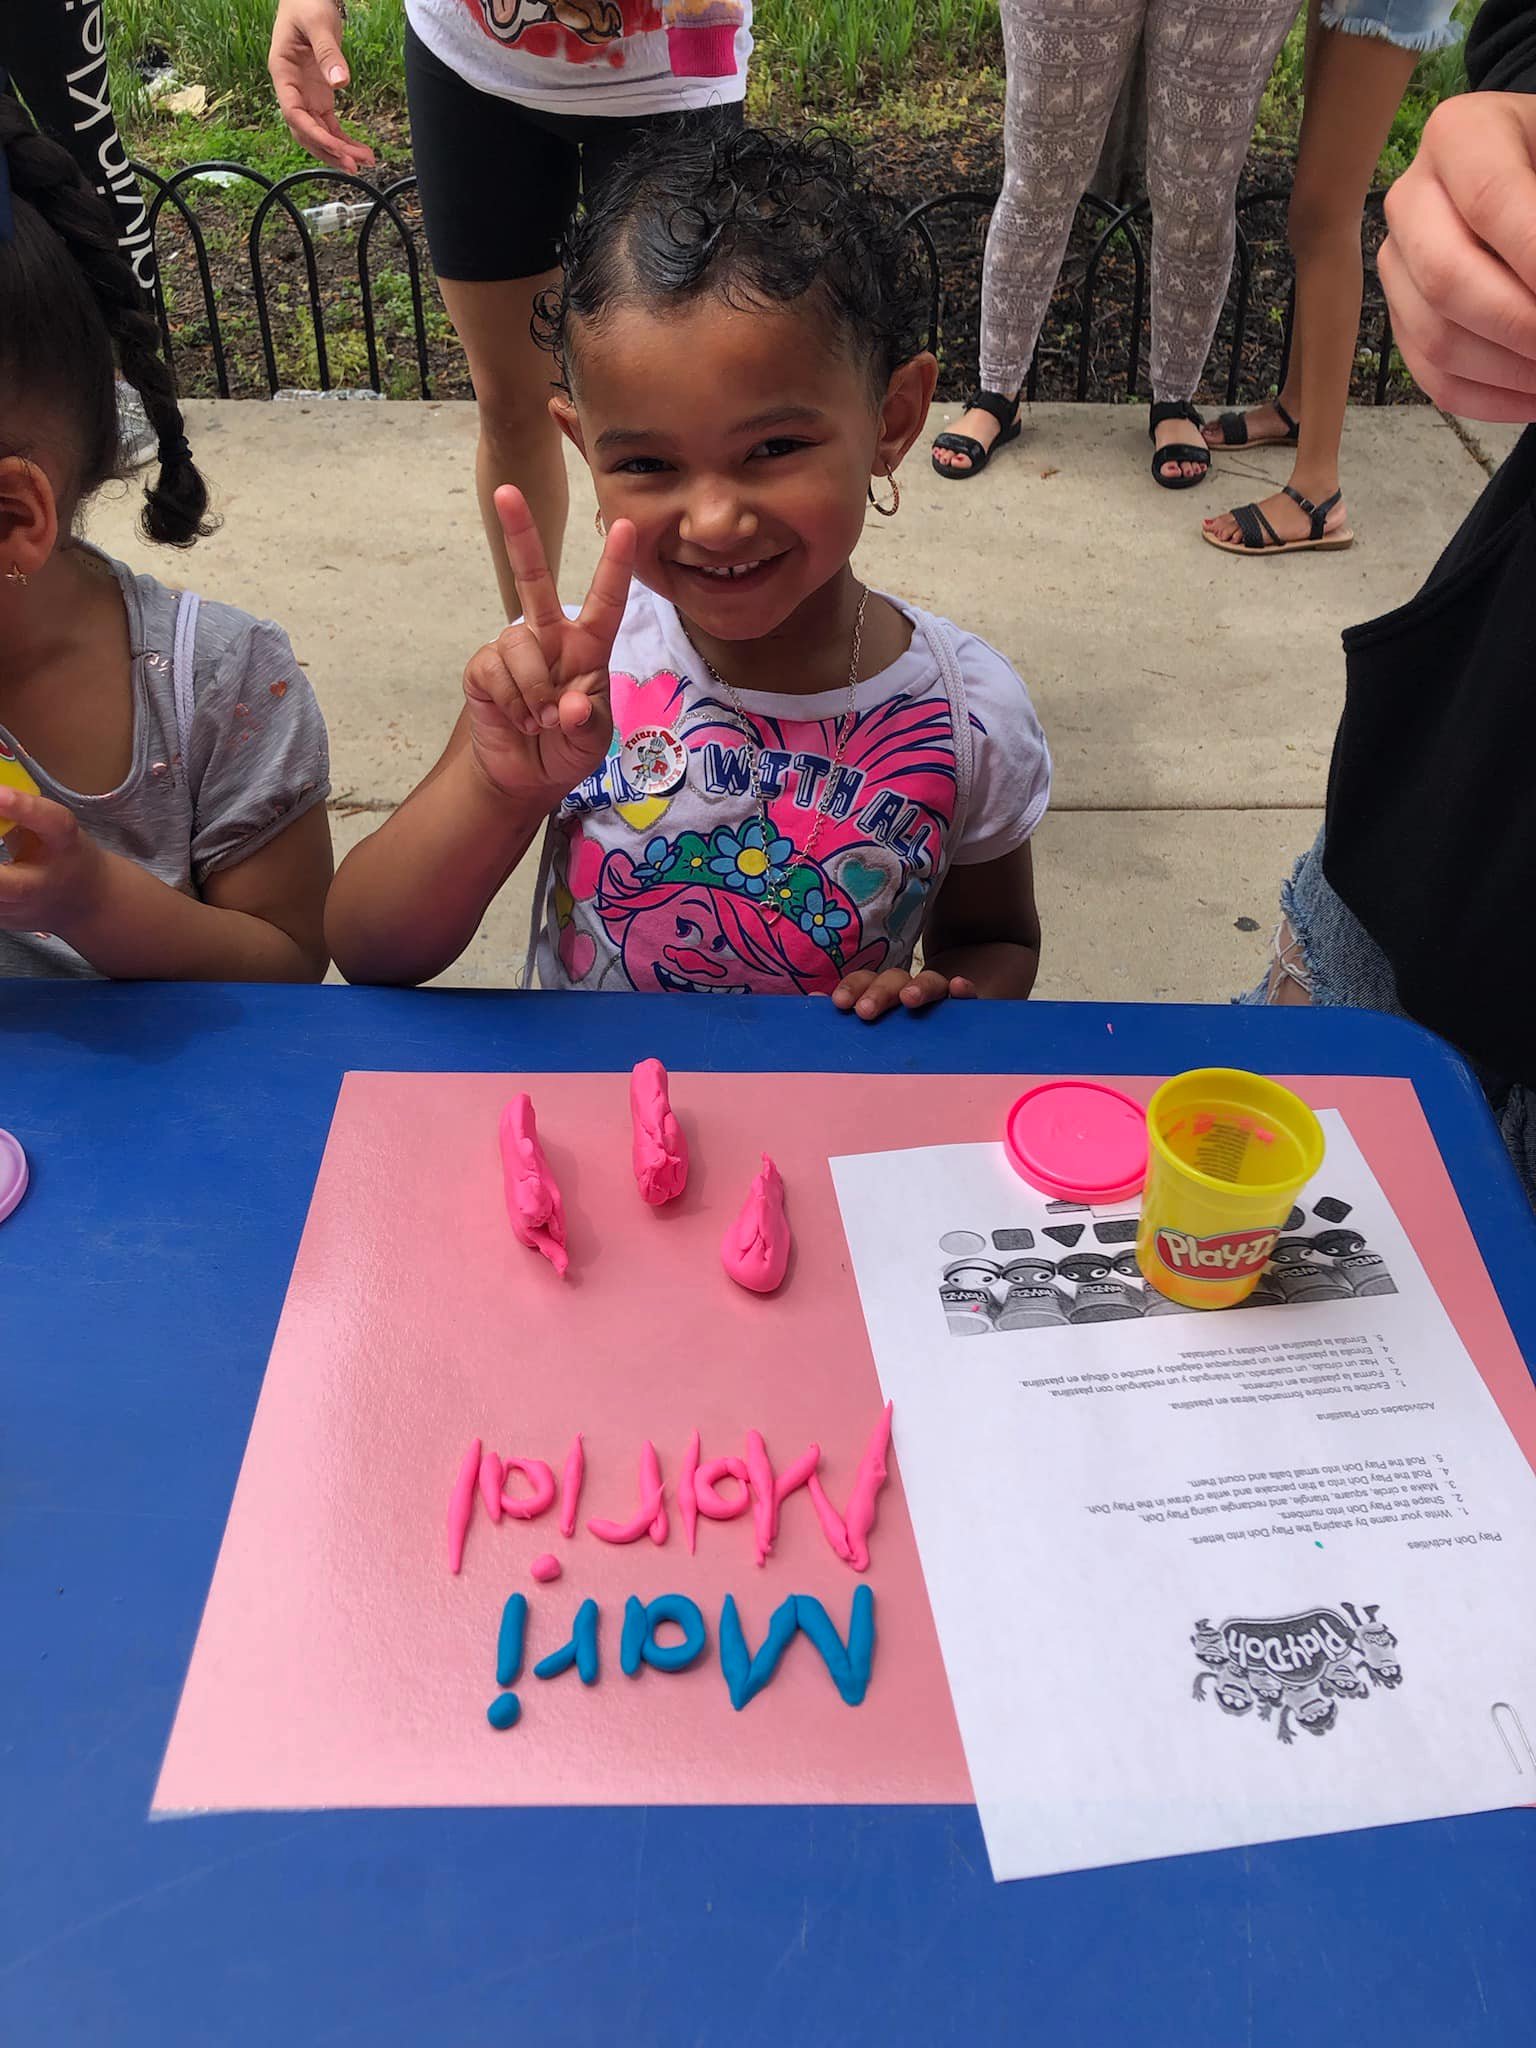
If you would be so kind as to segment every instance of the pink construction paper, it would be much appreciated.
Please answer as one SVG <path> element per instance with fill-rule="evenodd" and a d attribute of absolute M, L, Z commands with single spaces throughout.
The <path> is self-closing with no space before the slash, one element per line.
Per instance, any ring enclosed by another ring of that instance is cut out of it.
<path fill-rule="evenodd" d="M 754 1645 L 788 1592 L 816 1593 L 843 1629 L 857 1576 L 831 1554 L 805 1488 L 784 1500 L 774 1556 L 755 1567 L 752 1518 L 698 1524 L 696 1556 L 687 1554 L 675 1487 L 695 1427 L 705 1460 L 744 1455 L 748 1429 L 761 1429 L 779 1473 L 819 1441 L 827 1490 L 842 1509 L 882 1403 L 826 1161 L 842 1153 L 1000 1138 L 1002 1118 L 1030 1076 L 674 1075 L 673 1097 L 693 1150 L 689 1186 L 679 1203 L 651 1212 L 633 1194 L 627 1071 L 606 1075 L 348 1075 L 344 1081 L 154 1803 L 156 1811 L 337 1806 L 635 1803 L 968 1802 L 972 1796 L 899 1476 L 901 1421 L 870 1547 L 879 1639 L 866 1703 L 847 1709 L 807 1641 L 794 1643 L 775 1682 L 740 1715 L 731 1710 L 717 1656 L 720 1600 L 733 1592 Z M 1316 1077 L 1291 1081 L 1312 1104 L 1342 1110 L 1516 1436 L 1536 1464 L 1536 1397 L 1409 1082 Z M 492 1523 L 477 1492 L 459 1577 L 448 1570 L 444 1512 L 468 1444 L 561 1467 L 576 1429 L 585 1431 L 586 1473 L 575 1537 L 560 1537 L 558 1505 L 538 1521 Z M 573 1277 L 563 1282 L 512 1238 L 502 1198 L 496 1124 L 505 1101 L 526 1085 L 567 1207 Z M 719 1267 L 718 1238 L 767 1142 L 783 1170 L 797 1250 L 784 1288 L 766 1299 L 735 1289 Z M 689 1673 L 622 1676 L 617 1657 L 625 1596 L 686 1592 L 704 1609 L 710 1648 Z M 644 1440 L 656 1443 L 672 1508 L 670 1541 L 612 1547 L 587 1532 L 587 1518 L 633 1519 Z M 487 1725 L 502 1605 L 518 1590 L 530 1601 L 519 1725 L 502 1734 Z M 602 1681 L 534 1680 L 531 1665 L 566 1641 L 575 1607 L 589 1594 L 602 1604 Z M 564 1568 L 557 1584 L 534 1584 L 532 1560 L 552 1550 Z M 1143 1099 L 1157 1083 L 1115 1081 Z"/>

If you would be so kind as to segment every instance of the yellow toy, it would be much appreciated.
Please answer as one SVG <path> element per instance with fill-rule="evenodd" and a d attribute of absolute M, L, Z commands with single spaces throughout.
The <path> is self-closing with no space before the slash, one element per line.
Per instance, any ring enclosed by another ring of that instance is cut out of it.
<path fill-rule="evenodd" d="M 1226 1308 L 1244 1300 L 1254 1289 L 1297 1196 L 1323 1163 L 1324 1137 L 1314 1113 L 1296 1095 L 1270 1079 L 1238 1070 L 1213 1068 L 1190 1071 L 1164 1082 L 1148 1104 L 1148 1166 L 1136 1251 L 1140 1268 L 1151 1287 L 1190 1308 Z"/>
<path fill-rule="evenodd" d="M 26 769 L 1 741 L 0 743 L 0 789 L 15 788 L 37 795 L 41 793 L 37 785 Z M 4 838 L 14 827 L 14 820 L 0 814 L 0 839 Z"/>

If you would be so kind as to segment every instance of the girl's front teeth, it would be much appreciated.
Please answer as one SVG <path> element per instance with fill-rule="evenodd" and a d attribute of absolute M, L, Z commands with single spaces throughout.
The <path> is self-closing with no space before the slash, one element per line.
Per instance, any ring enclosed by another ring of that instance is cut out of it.
<path fill-rule="evenodd" d="M 762 566 L 762 562 L 755 561 L 722 568 L 715 568 L 699 565 L 702 573 L 720 579 L 731 579 L 743 576 Z"/>

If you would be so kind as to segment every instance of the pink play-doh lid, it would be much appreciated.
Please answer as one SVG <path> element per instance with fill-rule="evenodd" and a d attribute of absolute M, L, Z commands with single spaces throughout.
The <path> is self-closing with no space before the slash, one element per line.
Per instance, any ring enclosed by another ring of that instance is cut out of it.
<path fill-rule="evenodd" d="M 0 1129 L 0 1221 L 4 1220 L 15 1208 L 26 1191 L 29 1176 L 26 1156 L 18 1140 L 8 1132 Z"/>
<path fill-rule="evenodd" d="M 1005 1149 L 1015 1170 L 1033 1187 L 1053 1197 L 1093 1205 L 1127 1201 L 1141 1191 L 1147 1171 L 1148 1144 L 1145 1106 L 1104 1083 L 1080 1079 L 1045 1082 L 1025 1092 L 1012 1106 L 1005 1125 Z"/>

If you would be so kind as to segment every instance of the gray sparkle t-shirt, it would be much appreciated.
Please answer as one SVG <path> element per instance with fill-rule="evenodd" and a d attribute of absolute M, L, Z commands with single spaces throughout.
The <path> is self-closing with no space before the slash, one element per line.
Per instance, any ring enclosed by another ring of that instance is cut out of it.
<path fill-rule="evenodd" d="M 247 859 L 330 794 L 327 735 L 317 701 L 282 628 L 223 604 L 203 599 L 197 617 L 194 659 L 194 699 L 186 761 L 180 758 L 172 657 L 179 592 L 102 555 L 117 579 L 127 613 L 134 703 L 133 752 L 127 775 L 115 790 L 83 795 L 62 785 L 0 725 L 0 744 L 26 766 L 44 796 L 68 808 L 98 845 L 133 861 L 181 892 L 197 896 L 206 878 Z M 93 977 L 95 970 L 55 935 L 0 932 L 0 976 Z"/>

